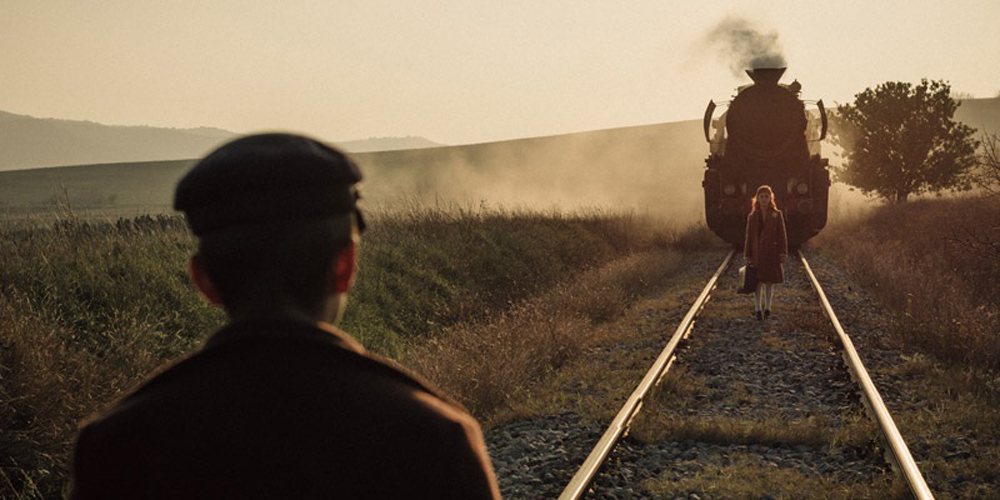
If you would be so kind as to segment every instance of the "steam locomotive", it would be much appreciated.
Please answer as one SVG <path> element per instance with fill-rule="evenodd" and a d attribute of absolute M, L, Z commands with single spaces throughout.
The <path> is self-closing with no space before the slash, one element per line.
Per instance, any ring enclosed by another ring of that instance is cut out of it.
<path fill-rule="evenodd" d="M 711 144 L 703 182 L 706 218 L 709 228 L 727 242 L 741 250 L 743 246 L 747 217 L 751 209 L 753 195 L 760 185 L 770 185 L 775 193 L 775 202 L 785 217 L 789 248 L 793 250 L 818 233 L 826 225 L 830 182 L 828 159 L 820 157 L 820 143 L 826 136 L 828 121 L 822 101 L 805 101 L 800 98 L 801 85 L 796 81 L 786 85 L 778 83 L 786 68 L 759 68 L 746 71 L 754 84 L 739 87 L 733 100 L 718 104 L 710 101 L 704 117 L 705 138 Z"/>

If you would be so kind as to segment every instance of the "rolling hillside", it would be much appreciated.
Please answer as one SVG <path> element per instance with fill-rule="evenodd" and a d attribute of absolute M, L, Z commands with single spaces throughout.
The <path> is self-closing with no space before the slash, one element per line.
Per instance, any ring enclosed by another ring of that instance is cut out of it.
<path fill-rule="evenodd" d="M 484 203 L 497 205 L 568 208 L 622 206 L 644 209 L 685 204 L 685 209 L 697 211 L 704 146 L 697 121 L 688 121 L 473 145 L 353 154 L 366 175 L 363 192 L 370 208 L 411 202 L 477 205 Z M 44 212 L 67 202 L 72 208 L 104 211 L 108 214 L 169 211 L 174 185 L 195 160 L 105 164 L 0 172 L 0 209 L 9 213 Z"/>
<path fill-rule="evenodd" d="M 979 132 L 1000 133 L 1000 97 L 995 98 L 983 99 L 969 99 L 963 100 L 961 105 L 956 112 L 956 120 L 963 122 L 979 130 Z"/>
<path fill-rule="evenodd" d="M 167 161 L 88 165 L 82 166 L 33 169 L 0 172 L 0 211 L 14 214 L 33 213 L 46 213 L 68 204 L 70 208 L 104 210 L 110 213 L 129 214 L 133 212 L 145 212 L 158 213 L 169 210 L 174 186 L 183 174 L 194 164 L 195 160 Z"/>
<path fill-rule="evenodd" d="M 394 203 L 401 197 L 418 199 L 428 202 L 443 200 L 467 204 L 498 203 L 517 206 L 577 208 L 586 207 L 627 207 L 643 210 L 662 210 L 672 207 L 700 212 L 700 184 L 704 158 L 707 152 L 698 121 L 686 121 L 454 147 L 356 155 L 368 175 L 365 190 L 373 200 Z"/>
<path fill-rule="evenodd" d="M 234 132 L 208 127 L 178 129 L 141 126 L 112 126 L 86 121 L 39 118 L 0 111 L 0 171 L 19 169 L 82 165 L 188 159 L 200 157 L 218 145 L 238 135 Z M 338 146 L 348 151 L 359 152 L 410 149 L 441 146 L 422 137 L 379 137 L 349 141 L 337 141 Z"/>
<path fill-rule="evenodd" d="M 518 207 L 574 209 L 615 207 L 670 214 L 672 218 L 699 220 L 702 214 L 700 181 L 707 149 L 698 120 L 684 121 L 479 144 L 353 154 L 366 174 L 363 191 L 368 207 L 388 207 L 415 202 L 426 204 L 457 204 L 461 206 L 498 205 Z M 169 211 L 174 185 L 195 160 L 105 164 L 0 172 L 0 210 L 9 213 L 44 212 L 68 201 L 71 207 L 90 209 L 110 215 Z M 1000 131 L 1000 99 L 967 99 L 958 110 L 957 118 L 983 131 Z"/>
<path fill-rule="evenodd" d="M 134 126 L 110 126 L 84 121 L 46 119 L 0 112 L 0 170 L 118 162 L 137 162 L 191 158 L 200 156 L 235 135 L 227 131 L 209 128 L 175 129 Z"/>

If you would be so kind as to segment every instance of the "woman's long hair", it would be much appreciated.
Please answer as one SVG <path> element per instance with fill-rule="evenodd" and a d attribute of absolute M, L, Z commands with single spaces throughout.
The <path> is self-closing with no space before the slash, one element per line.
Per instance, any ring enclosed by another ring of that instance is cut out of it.
<path fill-rule="evenodd" d="M 758 199 L 759 195 L 766 190 L 770 196 L 770 208 L 773 210 L 777 210 L 777 207 L 775 203 L 775 197 L 773 191 L 769 185 L 761 185 L 757 190 L 752 200 L 752 212 L 759 212 Z"/>

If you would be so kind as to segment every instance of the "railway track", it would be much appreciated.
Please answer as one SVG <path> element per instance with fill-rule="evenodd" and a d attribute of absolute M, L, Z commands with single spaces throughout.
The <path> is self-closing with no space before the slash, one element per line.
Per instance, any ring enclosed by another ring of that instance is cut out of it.
<path fill-rule="evenodd" d="M 619 487 L 623 482 L 649 480 L 652 474 L 635 474 L 658 460 L 637 449 L 618 450 L 621 439 L 627 434 L 644 408 L 657 414 L 661 419 L 648 419 L 653 427 L 665 427 L 668 440 L 671 429 L 689 436 L 700 422 L 743 422 L 761 420 L 761 428 L 740 428 L 735 434 L 761 434 L 765 427 L 807 421 L 802 432 L 815 431 L 817 421 L 832 427 L 843 427 L 858 413 L 861 403 L 880 437 L 885 459 L 905 484 L 913 498 L 928 499 L 933 497 L 850 338 L 844 330 L 804 256 L 798 255 L 797 279 L 807 279 L 828 321 L 829 341 L 824 346 L 796 331 L 802 329 L 787 318 L 782 326 L 773 329 L 774 320 L 765 320 L 757 330 L 744 330 L 743 336 L 713 329 L 711 318 L 704 318 L 707 334 L 695 330 L 695 324 L 735 257 L 731 251 L 719 266 L 651 366 L 560 495 L 559 499 L 604 498 L 602 488 Z M 668 401 L 667 409 L 653 397 L 654 390 L 678 364 L 685 364 L 687 370 L 706 383 L 713 394 L 732 393 L 731 385 L 743 394 L 743 405 L 715 408 L 704 394 L 694 394 L 696 402 Z M 679 469 L 669 470 L 670 464 L 657 464 L 658 472 L 683 481 L 685 475 L 707 475 L 698 463 L 681 463 Z M 743 369 L 732 363 L 734 357 L 759 345 L 762 338 L 778 347 L 776 351 L 745 358 L 753 365 Z M 714 315 L 748 314 L 751 300 L 730 295 L 727 304 L 720 305 Z M 796 446 L 793 437 L 786 447 L 800 451 L 803 457 L 787 456 L 773 460 L 809 469 L 808 460 L 816 455 L 808 446 Z M 718 452 L 727 464 L 732 450 L 742 453 L 754 448 L 740 442 L 727 444 L 715 442 L 712 446 L 699 444 L 707 453 Z M 783 297 L 780 288 L 776 298 L 776 314 L 794 316 L 800 309 L 793 298 Z M 862 451 L 859 461 L 868 463 L 856 468 L 859 475 L 879 474 L 877 465 Z M 806 363 L 815 369 L 804 373 L 801 366 L 793 367 L 793 381 L 782 376 L 781 368 Z M 843 361 L 836 374 L 833 365 L 838 352 Z M 829 415 L 833 407 L 844 409 L 844 415 Z M 620 462 L 632 460 L 639 465 L 624 468 Z M 791 347 L 802 352 L 778 352 Z M 788 436 L 769 438 L 779 442 Z M 808 398 L 818 399 L 819 403 L 809 403 Z"/>

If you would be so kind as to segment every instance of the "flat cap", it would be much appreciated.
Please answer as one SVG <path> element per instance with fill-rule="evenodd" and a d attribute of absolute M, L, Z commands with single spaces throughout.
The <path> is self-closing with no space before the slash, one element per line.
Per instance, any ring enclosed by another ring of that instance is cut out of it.
<path fill-rule="evenodd" d="M 202 159 L 180 180 L 175 193 L 174 208 L 185 213 L 192 230 L 198 236 L 228 228 L 290 219 L 340 215 L 358 211 L 358 197 L 355 185 L 363 178 L 358 168 L 350 158 L 323 143 L 304 136 L 280 133 L 270 133 L 243 137 L 225 144 Z"/>

